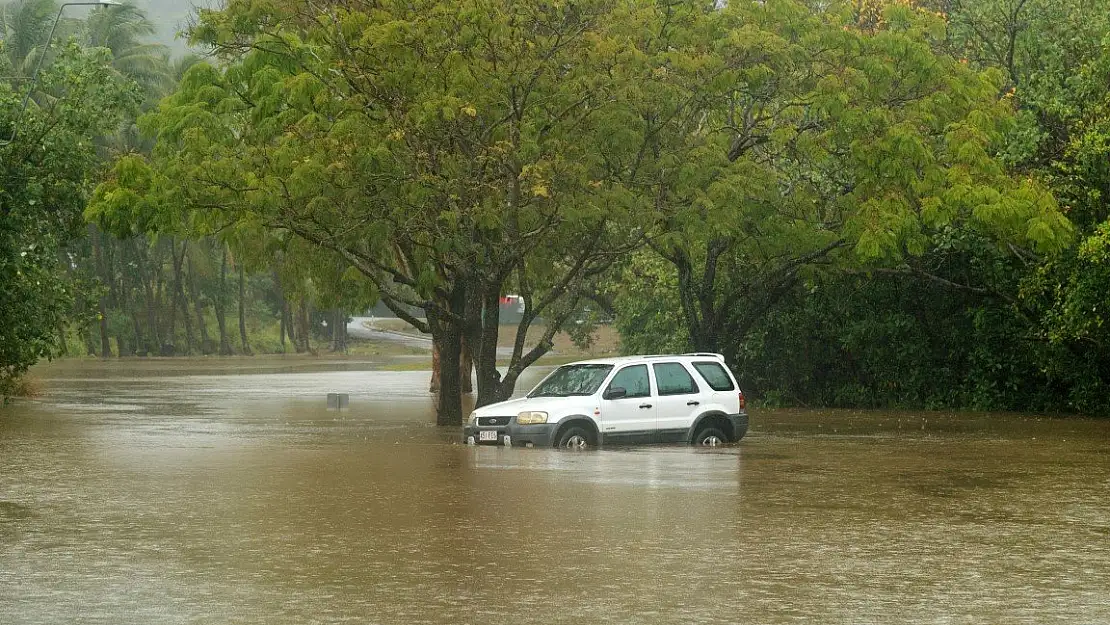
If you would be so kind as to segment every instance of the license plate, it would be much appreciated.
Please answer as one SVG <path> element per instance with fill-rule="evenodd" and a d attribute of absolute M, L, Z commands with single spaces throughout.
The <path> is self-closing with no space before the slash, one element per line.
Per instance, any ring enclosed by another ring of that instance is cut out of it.
<path fill-rule="evenodd" d="M 479 441 L 497 441 L 498 437 L 497 432 L 492 430 L 488 431 L 479 431 Z"/>

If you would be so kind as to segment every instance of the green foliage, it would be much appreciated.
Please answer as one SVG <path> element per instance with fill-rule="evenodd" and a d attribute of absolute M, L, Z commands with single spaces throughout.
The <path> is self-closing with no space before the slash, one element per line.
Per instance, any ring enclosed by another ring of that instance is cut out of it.
<path fill-rule="evenodd" d="M 1052 377 L 1062 406 L 1084 412 L 1106 412 L 1110 364 L 1103 355 L 1106 337 L 1101 331 L 1105 297 L 1110 281 L 1099 250 L 1106 235 L 1105 222 L 1110 216 L 1105 199 L 1110 189 L 1108 103 L 1107 83 L 1110 78 L 1110 50 L 1105 34 L 1110 27 L 1110 4 L 1102 0 L 1066 0 L 1059 2 L 1035 0 L 1019 3 L 992 1 L 956 4 L 953 11 L 950 45 L 975 63 L 1000 67 L 1007 76 L 1004 98 L 1014 103 L 1019 112 L 1002 153 L 1007 161 L 1045 183 L 1079 232 L 1060 255 L 1031 259 L 1021 281 L 1020 297 L 1029 323 L 1027 333 L 1044 348 L 1040 367 Z"/>
<path fill-rule="evenodd" d="M 1014 122 L 1013 108 L 999 93 L 998 72 L 980 72 L 937 50 L 944 26 L 938 15 L 898 5 L 880 7 L 865 17 L 836 4 L 820 9 L 781 0 L 762 3 L 734 3 L 699 20 L 700 44 L 668 48 L 668 58 L 708 59 L 715 81 L 698 80 L 707 63 L 673 63 L 667 73 L 693 72 L 673 83 L 673 101 L 696 101 L 689 125 L 671 137 L 667 148 L 679 156 L 672 173 L 659 179 L 659 213 L 651 248 L 674 266 L 682 320 L 693 348 L 728 351 L 801 280 L 818 273 L 871 267 L 906 273 L 930 273 L 923 260 L 927 255 L 940 264 L 958 261 L 964 251 L 950 242 L 973 240 L 1006 255 L 1053 253 L 1071 243 L 1073 229 L 1046 188 L 1035 179 L 1011 174 L 995 155 Z M 674 326 L 669 313 L 662 311 L 657 327 Z M 660 302 L 668 286 L 650 294 Z M 654 336 L 656 345 L 672 337 Z"/>
<path fill-rule="evenodd" d="M 689 347 L 724 351 L 752 389 L 783 401 L 844 405 L 1103 410 L 1110 373 L 1104 318 L 1110 185 L 1110 62 L 1106 0 L 767 2 L 561 2 L 477 0 L 363 4 L 230 0 L 222 10 L 203 11 L 192 37 L 217 52 L 218 64 L 197 64 L 181 75 L 179 88 L 139 122 L 154 147 L 119 158 L 85 214 L 116 236 L 218 237 L 229 245 L 236 263 L 254 270 L 275 269 L 282 297 L 336 308 L 360 307 L 374 298 L 424 308 L 435 327 L 471 328 L 482 302 L 507 292 L 524 294 L 529 316 L 543 314 L 553 326 L 582 317 L 582 296 L 599 290 L 614 301 L 626 351 L 674 351 Z M 510 370 L 529 363 L 518 353 Z"/>
<path fill-rule="evenodd" d="M 924 285 L 907 276 L 877 276 L 851 275 L 831 277 L 797 290 L 757 324 L 737 350 L 736 368 L 752 401 L 817 406 L 950 409 L 957 408 L 1055 412 L 1073 407 L 1061 405 L 1059 391 L 1067 382 L 1056 372 L 1045 370 L 1045 345 L 1029 340 L 1027 332 L 1006 304 L 985 302 L 972 294 L 955 295 L 941 285 Z"/>
<path fill-rule="evenodd" d="M 13 111 L 18 111 L 20 96 L 5 87 L 0 93 L 0 110 L 6 110 L 7 124 L 19 123 L 18 141 L 0 148 L 0 392 L 39 358 L 53 356 L 58 344 L 58 334 L 67 319 L 73 298 L 71 285 L 58 261 L 63 246 L 82 231 L 81 212 L 85 203 L 88 178 L 97 162 L 92 137 L 111 130 L 138 103 L 133 86 L 111 74 L 103 52 L 89 52 L 69 45 L 41 75 L 42 89 L 56 95 L 48 110 L 31 108 L 22 119 L 13 119 Z"/>
<path fill-rule="evenodd" d="M 688 337 L 681 315 L 681 308 L 677 296 L 677 282 L 668 263 L 654 254 L 640 253 L 635 255 L 621 272 L 618 287 L 614 287 L 615 306 L 619 313 L 616 319 L 616 325 L 622 338 L 621 345 L 622 351 L 629 354 L 644 353 L 671 353 L 687 351 Z"/>

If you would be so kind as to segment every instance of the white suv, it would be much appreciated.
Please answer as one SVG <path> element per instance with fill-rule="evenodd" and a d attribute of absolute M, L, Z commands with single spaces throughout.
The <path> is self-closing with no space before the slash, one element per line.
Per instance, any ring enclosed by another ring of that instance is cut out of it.
<path fill-rule="evenodd" d="M 462 436 L 467 444 L 572 448 L 581 449 L 619 442 L 685 442 L 697 445 L 712 446 L 738 441 L 747 433 L 748 421 L 744 396 L 720 354 L 696 353 L 679 355 L 635 356 L 581 361 L 558 367 L 524 397 L 481 407 L 471 414 Z"/>

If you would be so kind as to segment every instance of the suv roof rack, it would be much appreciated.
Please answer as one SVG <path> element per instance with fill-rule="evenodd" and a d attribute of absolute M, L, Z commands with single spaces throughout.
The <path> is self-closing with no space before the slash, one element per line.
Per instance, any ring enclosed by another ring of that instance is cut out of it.
<path fill-rule="evenodd" d="M 717 359 L 723 362 L 725 358 L 724 358 L 723 354 L 708 352 L 690 352 L 692 353 L 672 354 L 646 354 L 630 356 L 627 358 L 651 359 L 683 357 L 704 357 Z"/>

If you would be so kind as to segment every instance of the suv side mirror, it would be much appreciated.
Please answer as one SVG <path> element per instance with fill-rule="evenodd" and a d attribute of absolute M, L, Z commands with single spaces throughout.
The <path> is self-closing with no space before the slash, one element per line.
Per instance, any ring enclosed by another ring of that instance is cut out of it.
<path fill-rule="evenodd" d="M 610 400 L 623 398 L 627 396 L 627 390 L 622 387 L 611 387 L 607 389 L 603 395 L 603 399 Z"/>

